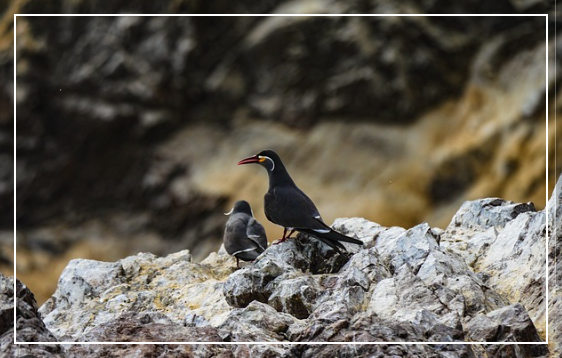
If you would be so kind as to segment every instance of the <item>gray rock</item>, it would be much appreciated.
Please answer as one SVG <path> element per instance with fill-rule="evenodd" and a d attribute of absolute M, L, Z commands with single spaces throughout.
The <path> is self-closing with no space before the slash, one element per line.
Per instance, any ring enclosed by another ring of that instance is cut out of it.
<path fill-rule="evenodd" d="M 434 250 L 438 245 L 437 238 L 427 223 L 423 223 L 412 228 L 404 232 L 397 237 L 387 236 L 377 238 L 375 247 L 376 247 L 384 263 L 392 270 L 398 270 L 402 265 L 407 264 L 415 271 L 417 272 L 425 260 L 430 251 Z"/>
<path fill-rule="evenodd" d="M 339 254 L 316 239 L 299 234 L 295 239 L 288 240 L 278 245 L 271 245 L 256 261 L 253 265 L 246 266 L 229 277 L 224 286 L 224 294 L 228 303 L 234 307 L 245 307 L 254 300 L 267 303 L 269 297 L 280 281 L 302 275 L 304 273 L 327 273 L 334 272 L 340 269 L 349 258 Z"/>
<path fill-rule="evenodd" d="M 473 201 L 464 203 L 442 235 L 442 246 L 456 253 L 466 261 L 485 283 L 489 287 L 513 303 L 520 302 L 525 306 L 539 330 L 544 336 L 546 325 L 546 303 L 543 299 L 546 295 L 545 272 L 546 259 L 545 255 L 546 249 L 545 211 L 536 212 L 532 203 L 518 204 L 494 198 Z"/>
<path fill-rule="evenodd" d="M 146 357 L 169 358 L 187 358 L 196 357 L 209 358 L 213 357 L 222 358 L 234 358 L 233 349 L 227 346 L 215 345 L 119 345 L 115 345 L 109 344 L 107 345 L 72 345 L 67 350 L 67 354 L 69 358 L 82 358 L 86 357 L 90 358 L 117 357 L 121 357 L 125 358 L 132 357 Z"/>
<path fill-rule="evenodd" d="M 551 231 L 556 233 L 561 236 L 560 228 L 562 228 L 562 176 L 560 176 L 556 184 L 548 203 L 549 213 L 549 223 Z M 557 242 L 558 240 L 553 241 Z"/>
<path fill-rule="evenodd" d="M 387 231 L 390 229 L 375 223 L 362 218 L 356 218 L 356 220 L 351 221 L 346 218 L 337 218 L 331 227 L 345 235 L 355 236 L 363 241 L 366 246 L 371 246 L 377 237 L 379 235 L 383 232 Z M 389 230 L 394 229 L 405 230 L 401 228 L 394 227 Z M 353 248 L 358 248 L 354 245 L 349 245 Z"/>
<path fill-rule="evenodd" d="M 532 265 L 536 256 L 544 255 L 545 211 L 533 212 L 529 207 L 490 199 L 465 204 L 452 224 L 444 231 L 435 229 L 424 223 L 410 229 L 386 228 L 359 218 L 337 219 L 338 230 L 358 231 L 368 244 L 345 255 L 339 255 L 315 239 L 304 235 L 270 247 L 253 263 L 233 272 L 235 260 L 223 254 L 213 254 L 200 263 L 193 263 L 188 250 L 164 257 L 142 253 L 113 263 L 79 260 L 71 261 L 61 276 L 57 293 L 40 309 L 46 326 L 33 332 L 53 332 L 50 339 L 69 339 L 77 341 L 188 340 L 226 342 L 264 341 L 269 342 L 461 342 L 465 341 L 502 342 L 537 342 L 536 345 L 466 345 L 412 346 L 408 345 L 342 346 L 337 353 L 331 347 L 277 345 L 273 346 L 226 346 L 221 344 L 183 348 L 174 346 L 142 347 L 143 354 L 162 356 L 267 356 L 278 357 L 305 356 L 421 356 L 470 357 L 475 356 L 548 357 L 549 351 L 538 328 L 543 310 L 529 306 L 544 293 L 537 288 L 542 284 L 531 267 L 517 267 L 513 262 L 526 266 Z M 89 355 L 102 358 L 109 347 L 74 346 L 69 348 L 56 348 L 62 356 L 75 357 Z M 551 316 L 557 319 L 559 298 L 555 295 L 550 304 Z M 469 266 L 466 259 L 473 260 L 472 248 L 480 254 Z M 129 348 L 119 347 L 119 354 L 132 354 Z M 2 310 L 0 316 L 5 322 L 10 310 Z M 512 286 L 523 290 L 519 294 L 507 289 Z M 487 245 L 477 244 L 475 240 L 486 240 Z M 462 245 L 471 239 L 475 245 Z"/>
<path fill-rule="evenodd" d="M 61 345 L 51 344 L 29 345 L 14 345 L 14 304 L 17 304 L 16 323 L 17 333 L 16 340 L 19 342 L 49 342 L 56 343 L 58 340 L 45 326 L 38 311 L 37 303 L 32 292 L 24 285 L 20 281 L 16 281 L 16 293 L 15 291 L 16 302 L 14 302 L 14 281 L 13 277 L 6 277 L 0 273 L 0 357 L 4 358 L 13 357 L 21 357 L 26 355 L 30 355 L 39 358 L 46 358 L 50 357 L 63 358 L 67 357 L 64 349 Z"/>
<path fill-rule="evenodd" d="M 205 342 L 216 342 L 221 340 L 216 329 L 210 326 L 202 327 L 185 327 L 181 324 L 175 323 L 167 316 L 160 312 L 126 312 L 114 319 L 99 325 L 85 333 L 82 340 L 86 342 L 124 342 L 131 341 L 134 336 L 134 341 L 149 342 L 179 342 L 183 341 L 190 342 L 198 341 Z"/>
<path fill-rule="evenodd" d="M 465 202 L 453 218 L 449 227 L 453 227 L 462 228 L 468 230 L 475 230 L 482 231 L 491 227 L 502 227 L 510 221 L 514 219 L 520 214 L 524 212 L 535 211 L 534 205 L 531 203 L 521 204 L 515 203 L 498 198 L 487 198 L 478 200 Z M 448 231 L 454 231 L 452 229 Z"/>
<path fill-rule="evenodd" d="M 278 311 L 287 313 L 299 319 L 303 319 L 308 317 L 313 308 L 314 303 L 318 295 L 322 295 L 322 291 L 315 279 L 309 276 L 302 276 L 292 279 L 288 279 L 284 280 L 277 285 L 275 289 L 269 297 L 267 303 Z"/>
<path fill-rule="evenodd" d="M 182 326 L 188 315 L 198 315 L 215 325 L 220 324 L 230 310 L 222 295 L 222 283 L 216 279 L 223 279 L 230 272 L 222 267 L 224 256 L 215 256 L 214 266 L 219 270 L 215 271 L 206 263 L 196 264 L 191 262 L 191 256 L 187 250 L 161 258 L 149 254 L 143 253 L 120 260 L 114 263 L 108 263 L 89 260 L 73 260 L 62 273 L 56 293 L 39 309 L 46 325 L 52 329 L 57 336 L 70 340 L 79 341 L 86 335 L 94 341 L 95 336 L 90 330 L 114 320 L 126 312 L 140 313 L 151 312 L 162 312 L 173 322 Z"/>
<path fill-rule="evenodd" d="M 469 336 L 473 341 L 504 341 L 539 342 L 540 338 L 529 316 L 521 304 L 506 306 L 490 312 L 485 315 L 479 314 L 466 323 L 468 328 Z"/>
<path fill-rule="evenodd" d="M 306 358 L 322 358 L 341 357 L 350 358 L 359 357 L 363 358 L 410 357 L 438 357 L 465 358 L 474 357 L 472 350 L 472 346 L 466 345 L 390 345 L 344 345 L 300 345 L 293 348 L 291 350 L 295 356 Z"/>
<path fill-rule="evenodd" d="M 562 281 L 562 242 L 562 174 L 558 179 L 554 190 L 548 203 L 549 215 L 548 214 L 549 228 L 549 251 L 548 255 L 549 265 L 549 286 L 550 290 L 549 305 L 549 339 L 553 348 L 553 356 L 562 356 L 562 293 L 560 288 Z"/>
<path fill-rule="evenodd" d="M 223 324 L 217 328 L 223 340 L 235 342 L 250 342 L 254 341 L 273 342 L 280 342 L 285 340 L 285 333 L 289 327 L 297 321 L 293 316 L 283 313 L 278 312 L 269 305 L 256 301 L 254 301 L 243 309 L 235 309 L 231 311 Z"/>
<path fill-rule="evenodd" d="M 506 306 L 483 315 L 476 316 L 466 324 L 466 328 L 469 333 L 469 338 L 473 341 L 483 342 L 487 341 L 496 342 L 502 341 L 507 342 L 511 341 L 516 342 L 541 342 L 534 325 L 526 311 L 519 303 L 515 305 Z M 530 357 L 547 357 L 549 352 L 547 345 L 521 345 L 499 346 L 490 345 L 488 346 L 478 347 L 478 352 L 491 356 Z"/>

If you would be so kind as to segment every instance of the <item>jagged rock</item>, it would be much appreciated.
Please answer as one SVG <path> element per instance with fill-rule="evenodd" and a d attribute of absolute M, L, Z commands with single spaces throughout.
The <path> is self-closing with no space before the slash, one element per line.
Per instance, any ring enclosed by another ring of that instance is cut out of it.
<path fill-rule="evenodd" d="M 517 305 L 506 306 L 486 314 L 476 316 L 465 325 L 472 341 L 484 342 L 488 341 L 497 342 L 501 341 L 526 342 L 539 342 L 540 338 L 529 316 L 522 305 L 516 304 Z M 491 345 L 487 346 L 476 347 L 475 351 L 482 355 L 495 356 L 526 357 L 547 357 L 549 352 L 547 345 L 520 345 L 498 346 Z"/>
<path fill-rule="evenodd" d="M 111 263 L 100 262 L 91 260 L 72 260 L 60 277 L 58 290 L 40 309 L 47 327 L 52 327 L 56 335 L 71 340 L 79 340 L 92 329 L 115 319 L 123 312 L 162 312 L 174 323 L 182 325 L 188 316 L 202 316 L 215 325 L 221 322 L 229 311 L 220 289 L 222 285 L 219 280 L 223 279 L 207 264 L 196 264 L 191 262 L 191 256 L 188 251 L 182 251 L 163 258 L 144 253 Z M 216 267 L 224 274 L 224 269 L 219 264 L 219 259 Z"/>
<path fill-rule="evenodd" d="M 122 342 L 133 341 L 152 342 L 178 342 L 182 341 L 191 342 L 197 341 L 206 342 L 216 342 L 221 340 L 216 329 L 207 325 L 204 327 L 185 327 L 181 324 L 173 322 L 169 317 L 162 313 L 158 312 L 126 312 L 114 319 L 99 325 L 85 333 L 81 340 L 88 342 Z"/>
<path fill-rule="evenodd" d="M 442 235 L 442 246 L 454 251 L 460 256 L 476 271 L 489 287 L 502 294 L 513 303 L 521 302 L 527 309 L 543 336 L 545 329 L 546 308 L 545 261 L 546 242 L 545 211 L 536 212 L 533 203 L 519 204 L 495 198 L 467 202 L 461 207 Z"/>
<path fill-rule="evenodd" d="M 366 225 L 363 219 L 338 219 L 335 227 L 348 234 L 361 225 L 364 229 L 359 236 L 367 238 L 373 243 L 371 248 L 360 249 L 340 271 L 319 277 L 307 276 L 290 277 L 285 272 L 295 272 L 294 266 L 275 270 L 277 276 L 270 280 L 254 279 L 243 291 L 248 295 L 257 292 L 265 292 L 269 303 L 278 310 L 305 320 L 289 328 L 288 335 L 293 340 L 333 340 L 336 336 L 343 340 L 358 336 L 360 327 L 341 322 L 370 320 L 373 313 L 385 320 L 384 325 L 389 321 L 412 326 L 406 335 L 410 341 L 428 340 L 441 341 L 452 341 L 469 338 L 463 330 L 464 325 L 482 312 L 489 313 L 509 305 L 509 300 L 488 287 L 484 281 L 489 276 L 476 274 L 457 253 L 439 245 L 443 230 L 432 229 L 425 223 L 408 230 L 393 228 L 387 229 L 374 224 Z M 492 226 L 501 228 L 515 221 L 518 214 L 534 209 L 529 205 L 511 205 L 509 215 L 500 211 L 487 218 L 478 218 L 476 205 L 465 204 L 473 214 L 468 221 L 473 227 Z M 254 267 L 239 271 L 240 276 L 255 275 L 265 277 L 259 266 L 261 260 L 272 261 L 273 250 L 265 253 Z M 295 266 L 301 265 L 302 261 L 296 242 L 291 242 L 291 250 Z M 516 226 L 519 231 L 536 239 L 542 233 L 524 226 Z M 229 286 L 234 289 L 236 280 L 231 276 L 232 281 Z M 484 201 L 488 203 L 500 203 L 495 199 Z M 226 290 L 224 294 L 229 295 L 232 291 Z M 530 341 L 539 341 L 537 336 Z M 325 324 L 330 324 L 331 329 L 326 328 Z M 227 300 L 232 304 L 234 300 Z M 390 339 L 392 335 L 384 337 Z"/>
<path fill-rule="evenodd" d="M 271 245 L 256 261 L 253 265 L 246 266 L 229 277 L 224 286 L 224 294 L 228 303 L 235 307 L 245 307 L 254 300 L 266 302 L 280 281 L 299 276 L 306 272 L 313 273 L 328 273 L 338 271 L 348 259 L 345 255 L 338 254 L 333 250 L 315 239 L 311 239 L 304 235 L 298 235 L 297 238 L 289 240 L 279 245 Z"/>
<path fill-rule="evenodd" d="M 14 286 L 13 277 L 6 277 L 0 273 L 0 357 L 4 358 L 13 357 L 21 357 L 25 355 L 30 355 L 38 358 L 59 357 L 65 357 L 64 350 L 60 345 L 15 345 L 14 343 Z M 16 284 L 17 315 L 16 319 L 17 333 L 16 338 L 18 342 L 57 342 L 57 339 L 45 326 L 38 311 L 37 303 L 32 292 L 18 280 Z"/>
<path fill-rule="evenodd" d="M 411 266 L 413 270 L 417 272 L 425 260 L 428 254 L 435 249 L 438 245 L 437 237 L 427 223 L 423 223 L 402 233 L 398 236 L 380 235 L 377 237 L 375 246 L 385 264 L 393 271 L 398 269 L 406 263 Z"/>
<path fill-rule="evenodd" d="M 446 345 L 446 344 L 434 346 L 430 345 L 392 345 L 301 345 L 293 347 L 291 351 L 296 356 L 304 358 L 359 357 L 363 358 L 372 357 L 380 358 L 391 357 L 438 357 L 446 357 L 465 358 L 474 357 L 472 347 L 467 345 Z"/>
<path fill-rule="evenodd" d="M 268 298 L 267 303 L 278 311 L 287 313 L 299 319 L 307 318 L 312 310 L 312 307 L 317 297 L 320 288 L 316 280 L 309 276 L 303 276 L 292 279 L 287 279 L 280 282 L 272 293 Z"/>
<path fill-rule="evenodd" d="M 186 340 L 226 342 L 266 341 L 271 342 L 461 342 L 465 341 L 502 342 L 537 342 L 537 345 L 466 345 L 412 346 L 408 345 L 342 346 L 337 353 L 330 347 L 280 345 L 276 346 L 209 346 L 185 347 L 167 346 L 141 347 L 144 353 L 159 356 L 269 356 L 273 357 L 304 356 L 427 356 L 470 357 L 475 356 L 548 357 L 548 347 L 544 345 L 532 314 L 543 312 L 525 303 L 538 297 L 530 294 L 538 279 L 529 273 L 509 282 L 529 290 L 516 295 L 497 279 L 518 275 L 508 260 L 529 260 L 530 256 L 539 255 L 534 246 L 544 247 L 544 211 L 534 211 L 532 206 L 508 203 L 495 198 L 465 203 L 447 230 L 435 229 L 424 223 L 410 229 L 386 228 L 359 218 L 337 219 L 337 228 L 348 234 L 356 233 L 367 242 L 364 247 L 350 247 L 348 255 L 339 255 L 316 239 L 303 235 L 269 247 L 255 262 L 235 271 L 235 260 L 223 253 L 214 253 L 201 263 L 194 263 L 188 250 L 163 257 L 143 253 L 111 263 L 88 260 L 75 260 L 69 263 L 59 281 L 57 292 L 39 311 L 44 314 L 46 329 L 53 331 L 52 339 L 100 341 L 134 341 Z M 76 346 L 58 351 L 69 357 L 89 355 L 100 358 L 107 353 L 108 347 Z M 480 238 L 489 239 L 489 246 L 465 243 Z M 470 250 L 478 250 L 480 256 L 470 266 L 466 261 L 475 253 Z M 119 354 L 131 354 L 130 348 L 120 347 Z M 551 310 L 559 304 L 555 295 Z M 550 313 L 556 319 L 557 311 Z M 0 317 L 10 313 L 2 311 Z"/>
<path fill-rule="evenodd" d="M 491 227 L 502 227 L 510 221 L 516 218 L 519 214 L 530 211 L 534 212 L 535 210 L 533 203 L 515 203 L 498 198 L 488 198 L 479 200 L 465 202 L 457 212 L 450 223 L 450 227 L 460 227 L 467 230 L 483 231 Z"/>
<path fill-rule="evenodd" d="M 466 323 L 470 337 L 474 341 L 484 342 L 487 341 L 507 341 L 536 342 L 540 340 L 532 321 L 522 305 L 518 304 L 500 308 L 490 312 L 485 315 L 479 314 Z"/>
<path fill-rule="evenodd" d="M 562 176 L 560 176 L 548 203 L 549 213 L 548 219 L 549 221 L 549 251 L 548 255 L 549 265 L 549 281 L 550 295 L 548 304 L 549 312 L 549 338 L 553 353 L 553 356 L 562 356 L 562 294 L 560 287 L 562 280 L 562 241 Z"/>
<path fill-rule="evenodd" d="M 296 318 L 288 314 L 278 312 L 270 306 L 266 304 L 256 301 L 254 301 L 246 307 L 242 309 L 233 309 L 222 325 L 218 327 L 219 333 L 224 341 L 241 342 L 263 341 L 266 342 L 272 341 L 277 342 L 286 340 L 285 333 L 290 326 L 295 323 Z"/>
<path fill-rule="evenodd" d="M 291 357 L 290 352 L 290 346 L 276 345 L 250 345 L 238 344 L 232 347 L 232 351 L 235 357 L 241 357 L 245 358 L 260 357 L 283 358 Z"/>
<path fill-rule="evenodd" d="M 68 348 L 66 353 L 68 358 L 94 358 L 117 357 L 127 358 L 132 357 L 180 358 L 190 358 L 194 357 L 209 358 L 233 358 L 237 356 L 233 354 L 231 347 L 216 345 L 138 345 L 73 345 Z"/>

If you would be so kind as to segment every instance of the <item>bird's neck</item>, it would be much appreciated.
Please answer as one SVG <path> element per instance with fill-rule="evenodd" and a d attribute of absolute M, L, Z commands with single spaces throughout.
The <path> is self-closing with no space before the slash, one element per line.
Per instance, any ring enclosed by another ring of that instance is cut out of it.
<path fill-rule="evenodd" d="M 268 171 L 269 179 L 269 191 L 273 190 L 273 188 L 277 186 L 290 185 L 296 185 L 292 179 L 284 166 L 277 164 L 273 171 Z"/>

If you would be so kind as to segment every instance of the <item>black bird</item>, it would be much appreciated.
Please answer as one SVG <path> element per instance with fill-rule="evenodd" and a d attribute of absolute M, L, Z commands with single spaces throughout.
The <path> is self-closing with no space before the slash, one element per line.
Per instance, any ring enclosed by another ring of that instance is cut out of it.
<path fill-rule="evenodd" d="M 237 261 L 237 267 L 239 267 L 239 260 L 248 261 L 254 261 L 267 247 L 267 239 L 265 231 L 262 225 L 254 219 L 252 210 L 248 202 L 242 200 L 236 202 L 233 208 L 230 212 L 225 214 L 230 216 L 226 224 L 223 240 L 227 253 L 235 257 Z"/>
<path fill-rule="evenodd" d="M 345 248 L 340 241 L 363 245 L 362 241 L 344 235 L 333 230 L 325 224 L 313 202 L 303 191 L 298 188 L 290 176 L 278 155 L 273 150 L 264 150 L 258 154 L 241 160 L 237 165 L 255 163 L 261 165 L 267 170 L 269 177 L 269 188 L 264 198 L 265 203 L 264 210 L 268 220 L 284 228 L 283 236 L 279 243 L 289 238 L 295 230 L 314 236 L 338 252 Z M 291 231 L 286 237 L 287 230 Z"/>

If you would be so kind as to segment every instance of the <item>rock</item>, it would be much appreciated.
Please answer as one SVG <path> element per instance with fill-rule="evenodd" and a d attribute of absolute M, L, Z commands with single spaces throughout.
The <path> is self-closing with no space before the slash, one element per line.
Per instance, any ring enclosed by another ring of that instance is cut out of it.
<path fill-rule="evenodd" d="M 379 358 L 388 357 L 422 357 L 431 356 L 468 358 L 473 357 L 472 346 L 466 345 L 408 345 L 384 344 L 382 345 L 301 345 L 293 347 L 291 350 L 295 356 L 306 358 L 328 358 L 337 356 L 346 357 L 375 357 Z"/>
<path fill-rule="evenodd" d="M 0 273 L 0 350 L 2 357 L 21 357 L 25 355 L 30 355 L 39 358 L 55 357 L 60 358 L 66 357 L 63 346 L 52 344 L 26 345 L 14 345 L 14 284 L 13 277 L 6 277 Z M 17 307 L 16 320 L 17 336 L 15 337 L 18 342 L 48 342 L 55 343 L 59 340 L 46 328 L 38 311 L 37 303 L 32 292 L 18 280 L 16 283 L 16 290 L 15 294 Z"/>
<path fill-rule="evenodd" d="M 499 342 L 513 341 L 516 342 L 540 342 L 541 340 L 530 318 L 524 308 L 519 304 L 506 306 L 483 315 L 476 316 L 467 323 L 467 330 L 472 341 L 484 342 L 488 341 Z M 477 347 L 476 351 L 480 354 L 484 354 L 494 356 L 530 357 L 547 357 L 549 352 L 547 345 L 522 345 L 500 346 L 491 345 L 485 346 Z"/>
<path fill-rule="evenodd" d="M 551 196 L 548 202 L 549 214 L 549 227 L 553 234 L 562 235 L 562 233 L 558 229 L 562 227 L 562 176 L 560 176 L 558 180 Z M 559 238 L 555 236 L 556 240 L 551 241 L 557 243 Z"/>
<path fill-rule="evenodd" d="M 562 324 L 562 293 L 559 288 L 562 281 L 562 270 L 559 268 L 562 267 L 562 176 L 560 176 L 548 203 L 549 239 L 548 257 L 549 263 L 549 300 L 548 304 L 549 312 L 549 338 L 551 349 L 554 355 L 562 356 Z"/>
<path fill-rule="evenodd" d="M 533 203 L 521 204 L 515 203 L 498 198 L 488 198 L 483 200 L 469 201 L 464 203 L 454 216 L 449 227 L 459 227 L 468 230 L 483 231 L 491 227 L 502 227 L 522 213 L 531 211 L 535 211 Z"/>
<path fill-rule="evenodd" d="M 182 341 L 191 342 L 195 341 L 216 342 L 221 340 L 216 329 L 207 325 L 204 327 L 185 327 L 181 324 L 173 322 L 169 317 L 162 313 L 158 312 L 125 312 L 114 319 L 99 325 L 85 333 L 82 340 L 88 342 L 122 342 L 133 341 L 148 342 L 178 342 Z"/>
<path fill-rule="evenodd" d="M 466 323 L 470 334 L 470 338 L 474 341 L 484 342 L 489 341 L 510 341 L 539 342 L 540 339 L 529 316 L 522 305 L 518 304 L 503 307 L 488 313 L 483 317 L 483 315 L 478 315 Z"/>
<path fill-rule="evenodd" d="M 279 245 L 271 245 L 256 261 L 253 265 L 246 266 L 229 277 L 224 286 L 224 294 L 228 303 L 235 307 L 245 307 L 254 300 L 266 303 L 280 281 L 299 276 L 307 272 L 314 273 L 328 273 L 337 271 L 344 265 L 348 258 L 336 252 L 316 239 L 299 234 L 295 239 L 289 240 Z"/>
<path fill-rule="evenodd" d="M 272 293 L 268 298 L 267 303 L 278 311 L 281 312 L 285 312 L 299 319 L 307 318 L 312 310 L 313 304 L 317 297 L 320 288 L 316 280 L 309 276 L 302 276 L 292 279 L 286 279 L 280 282 Z"/>
<path fill-rule="evenodd" d="M 213 357 L 222 358 L 234 358 L 235 356 L 229 347 L 217 345 L 145 345 L 72 345 L 67 350 L 67 356 L 70 358 L 93 357 L 91 358 L 114 357 L 156 357 L 185 358 L 198 357 L 209 358 Z"/>
<path fill-rule="evenodd" d="M 375 246 L 380 254 L 383 261 L 392 271 L 397 270 L 406 263 L 411 266 L 414 271 L 418 271 L 428 254 L 436 248 L 438 244 L 436 236 L 432 233 L 431 229 L 427 223 L 423 223 L 413 228 L 408 230 L 396 237 L 386 236 L 377 238 Z"/>
<path fill-rule="evenodd" d="M 53 341 L 68 339 L 76 341 L 195 341 L 218 342 L 208 346 L 142 346 L 143 354 L 172 356 L 266 356 L 277 357 L 300 356 L 423 356 L 470 357 L 475 356 L 548 357 L 550 351 L 536 325 L 541 323 L 543 309 L 530 306 L 542 295 L 541 282 L 530 267 L 518 268 L 509 261 L 529 266 L 535 256 L 544 255 L 545 211 L 534 211 L 531 205 L 510 203 L 494 198 L 465 203 L 446 230 L 431 228 L 426 222 L 409 229 L 386 228 L 361 218 L 337 219 L 338 230 L 348 233 L 356 231 L 368 243 L 345 254 L 338 254 L 314 238 L 303 235 L 269 247 L 256 261 L 235 271 L 235 260 L 223 253 L 213 253 L 201 263 L 195 263 L 187 250 L 163 257 L 142 253 L 112 263 L 87 260 L 72 260 L 61 276 L 56 294 L 39 309 L 46 325 L 35 316 L 38 332 L 49 332 Z M 417 346 L 402 344 L 344 346 L 338 347 L 307 345 L 306 342 L 441 342 L 437 345 Z M 66 357 L 84 356 L 103 357 L 110 347 L 78 346 L 57 349 Z M 219 342 L 257 342 L 281 343 L 275 346 L 223 345 Z M 445 344 L 448 342 L 491 342 L 485 345 Z M 556 320 L 557 296 L 549 305 Z M 119 354 L 132 354 L 130 348 L 118 347 Z M 514 342 L 508 345 L 494 345 L 493 342 Z M 302 341 L 302 346 L 283 344 Z M 521 289 L 520 293 L 509 290 L 511 286 Z M 537 342 L 518 346 L 517 342 Z M 485 240 L 488 245 L 480 244 L 476 240 Z M 0 317 L 10 314 L 6 309 Z"/>
<path fill-rule="evenodd" d="M 191 256 L 188 251 L 181 251 L 163 258 L 144 253 L 111 263 L 100 262 L 91 260 L 72 260 L 62 274 L 57 291 L 42 307 L 40 311 L 47 326 L 52 328 L 58 336 L 71 340 L 79 340 L 85 335 L 91 334 L 90 330 L 117 318 L 122 312 L 163 312 L 173 322 L 182 326 L 187 315 L 203 316 L 207 321 L 217 324 L 225 318 L 227 305 L 222 295 L 218 279 L 225 279 L 206 264 L 196 264 L 191 262 Z M 217 269 L 224 274 L 224 268 L 218 265 Z"/>
<path fill-rule="evenodd" d="M 514 303 L 521 302 L 528 310 L 537 326 L 544 335 L 545 330 L 546 306 L 544 299 L 546 295 L 545 275 L 545 255 L 546 245 L 545 211 L 536 212 L 532 203 L 517 204 L 499 199 L 485 199 L 465 203 L 459 210 L 448 227 L 442 235 L 442 245 L 454 251 L 466 261 L 485 281 L 487 286 L 502 294 Z"/>
<path fill-rule="evenodd" d="M 280 342 L 285 341 L 285 333 L 289 327 L 297 321 L 293 316 L 286 314 L 277 312 L 275 309 L 268 305 L 257 301 L 254 301 L 244 308 L 232 310 L 222 325 L 218 327 L 219 333 L 224 341 L 235 342 Z"/>

